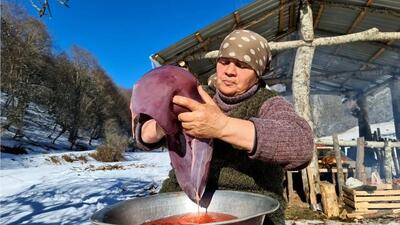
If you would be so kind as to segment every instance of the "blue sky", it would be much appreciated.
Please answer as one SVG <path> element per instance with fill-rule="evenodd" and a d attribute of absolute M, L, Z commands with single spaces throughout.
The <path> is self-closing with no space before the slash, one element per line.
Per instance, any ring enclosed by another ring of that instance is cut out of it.
<path fill-rule="evenodd" d="M 68 50 L 72 45 L 76 44 L 92 53 L 118 86 L 129 88 L 145 73 L 152 68 L 149 56 L 171 45 L 185 37 L 233 12 L 253 1 L 249 0 L 204 0 L 200 1 L 178 0 L 143 0 L 139 1 L 133 0 L 69 0 L 70 8 L 63 7 L 55 0 L 50 0 L 53 18 L 45 17 L 40 18 L 47 26 L 53 40 L 54 46 L 57 51 Z M 28 10 L 29 14 L 38 17 L 37 13 L 30 4 L 30 0 L 8 0 L 25 6 Z"/>

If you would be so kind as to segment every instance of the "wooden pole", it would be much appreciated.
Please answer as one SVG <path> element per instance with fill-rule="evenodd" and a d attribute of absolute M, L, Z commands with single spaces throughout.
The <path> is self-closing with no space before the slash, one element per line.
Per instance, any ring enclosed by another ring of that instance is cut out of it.
<path fill-rule="evenodd" d="M 396 175 L 397 176 L 399 176 L 400 174 L 400 169 L 398 157 L 397 150 L 398 149 L 394 148 L 393 149 L 392 155 L 395 169 Z"/>
<path fill-rule="evenodd" d="M 315 47 L 305 46 L 298 48 L 295 59 L 292 86 L 293 92 L 294 106 L 297 113 L 305 119 L 313 130 L 313 123 L 310 104 L 310 77 L 312 61 L 315 49 Z M 314 210 L 318 209 L 316 194 L 319 190 L 319 186 L 316 185 L 319 180 L 318 164 L 315 146 L 313 152 L 313 158 L 311 163 L 306 169 L 309 187 L 309 193 L 311 208 Z M 312 24 L 313 20 L 311 8 L 307 1 L 303 1 L 300 11 L 300 34 L 304 41 L 311 42 L 314 38 L 313 28 Z"/>
<path fill-rule="evenodd" d="M 334 134 L 333 137 L 334 149 L 336 161 L 337 169 L 337 181 L 339 193 L 339 198 L 340 202 L 342 202 L 343 196 L 343 192 L 342 188 L 344 184 L 344 179 L 342 163 L 341 156 L 340 148 L 337 134 Z"/>
<path fill-rule="evenodd" d="M 306 199 L 307 204 L 309 201 L 310 203 L 310 187 L 308 182 L 307 171 L 307 170 L 303 169 L 305 170 L 301 170 L 301 182 L 303 183 L 303 187 L 304 195 Z"/>
<path fill-rule="evenodd" d="M 384 142 L 370 141 L 365 141 L 364 143 L 365 147 L 374 148 L 384 148 Z M 341 146 L 345 146 L 354 147 L 358 146 L 358 141 L 353 141 L 339 140 L 339 145 Z M 316 139 L 314 144 L 331 145 L 331 146 L 333 145 L 333 141 L 329 139 Z M 391 142 L 391 146 L 394 147 L 400 148 L 400 142 Z"/>
<path fill-rule="evenodd" d="M 390 145 L 390 141 L 385 140 L 384 155 L 385 159 L 384 161 L 385 175 L 385 179 L 387 184 L 392 184 L 392 150 Z"/>
<path fill-rule="evenodd" d="M 293 176 L 291 171 L 287 171 L 287 187 L 288 201 L 289 203 L 292 202 L 294 194 L 293 185 Z"/>
<path fill-rule="evenodd" d="M 396 139 L 399 140 L 400 140 L 400 81 L 399 79 L 395 79 L 390 85 L 389 87 L 390 87 L 392 102 L 393 116 L 395 128 L 396 135 Z"/>
<path fill-rule="evenodd" d="M 366 180 L 364 164 L 364 153 L 365 149 L 364 142 L 364 137 L 361 137 L 357 139 L 357 146 L 356 165 L 356 178 L 366 184 Z"/>

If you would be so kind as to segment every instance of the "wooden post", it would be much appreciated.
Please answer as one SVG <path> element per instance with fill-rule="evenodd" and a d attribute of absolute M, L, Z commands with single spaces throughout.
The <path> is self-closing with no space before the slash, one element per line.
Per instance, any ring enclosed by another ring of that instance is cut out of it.
<path fill-rule="evenodd" d="M 366 178 L 364 164 L 364 156 L 365 146 L 364 137 L 361 137 L 357 139 L 357 146 L 356 165 L 356 178 L 366 184 Z"/>
<path fill-rule="evenodd" d="M 303 190 L 305 195 L 305 199 L 308 204 L 310 201 L 310 191 L 309 184 L 308 180 L 307 173 L 306 169 L 302 169 L 304 170 L 301 170 L 301 175 L 303 187 Z"/>
<path fill-rule="evenodd" d="M 389 87 L 390 87 L 392 102 L 393 115 L 395 128 L 396 135 L 396 139 L 399 140 L 400 140 L 400 80 L 398 79 L 394 79 L 392 83 L 391 83 Z"/>
<path fill-rule="evenodd" d="M 396 148 L 393 148 L 392 156 L 394 164 L 396 175 L 397 176 L 399 176 L 400 174 L 400 169 L 398 157 L 397 150 Z"/>
<path fill-rule="evenodd" d="M 320 181 L 321 199 L 323 208 L 323 212 L 327 215 L 328 218 L 333 217 L 338 217 L 339 215 L 339 208 L 337 199 L 336 195 L 335 186 L 332 184 L 326 181 L 322 181 L 321 183 Z"/>
<path fill-rule="evenodd" d="M 314 128 L 311 111 L 310 102 L 310 78 L 312 61 L 315 49 L 313 46 L 302 46 L 297 49 L 293 72 L 293 80 L 292 85 L 294 105 L 296 112 L 305 119 L 306 119 L 312 129 Z M 311 207 L 314 211 L 318 208 L 316 194 L 319 190 L 319 186 L 317 186 L 319 179 L 318 163 L 315 146 L 313 152 L 313 158 L 311 164 L 306 169 L 309 186 L 309 194 Z M 302 5 L 300 11 L 300 20 L 299 29 L 302 39 L 307 42 L 312 42 L 314 38 L 313 25 L 312 26 L 313 20 L 311 7 L 307 1 L 302 1 Z"/>
<path fill-rule="evenodd" d="M 289 203 L 292 202 L 294 193 L 293 186 L 293 178 L 292 173 L 291 171 L 287 171 L 287 187 L 288 201 Z"/>
<path fill-rule="evenodd" d="M 340 148 L 339 143 L 338 136 L 339 135 L 335 134 L 333 136 L 334 149 L 336 161 L 337 169 L 337 181 L 339 193 L 339 198 L 340 202 L 342 202 L 343 194 L 342 186 L 344 185 L 344 180 L 343 169 L 342 165 Z"/>
<path fill-rule="evenodd" d="M 385 171 L 385 179 L 387 184 L 392 184 L 392 164 L 391 166 L 392 160 L 392 150 L 390 145 L 390 141 L 385 140 L 384 155 L 385 161 L 384 165 Z"/>

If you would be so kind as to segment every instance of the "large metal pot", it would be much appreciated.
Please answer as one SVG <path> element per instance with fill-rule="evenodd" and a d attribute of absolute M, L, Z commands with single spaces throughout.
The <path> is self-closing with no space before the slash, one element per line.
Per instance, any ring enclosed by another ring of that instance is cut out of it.
<path fill-rule="evenodd" d="M 174 192 L 172 193 L 165 193 L 143 198 L 139 198 L 123 201 L 103 209 L 95 213 L 91 218 L 92 223 L 100 225 L 111 224 L 120 224 L 139 225 L 145 222 L 150 221 L 169 216 L 193 212 L 198 212 L 198 205 L 194 203 L 182 192 Z M 278 201 L 270 197 L 253 193 L 232 191 L 216 191 L 212 196 L 207 212 L 217 212 L 230 214 L 239 218 L 223 222 L 207 223 L 207 225 L 220 225 L 224 224 L 247 225 L 260 225 L 264 222 L 265 215 L 273 212 L 278 209 L 279 205 Z M 205 208 L 200 208 L 200 212 L 205 212 Z"/>

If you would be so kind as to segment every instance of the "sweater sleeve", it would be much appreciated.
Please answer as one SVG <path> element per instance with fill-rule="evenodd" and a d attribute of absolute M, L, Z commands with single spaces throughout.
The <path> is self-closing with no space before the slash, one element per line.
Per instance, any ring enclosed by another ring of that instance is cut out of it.
<path fill-rule="evenodd" d="M 133 125 L 133 131 L 136 144 L 136 146 L 140 149 L 147 151 L 154 150 L 154 149 L 162 147 L 166 145 L 165 137 L 160 140 L 159 142 L 151 144 L 144 143 L 141 137 L 142 136 L 141 131 L 143 124 L 151 118 L 145 115 L 141 115 L 141 114 L 137 116 L 136 117 L 133 122 L 132 127 Z"/>
<path fill-rule="evenodd" d="M 258 118 L 249 118 L 254 123 L 256 131 L 256 139 L 255 148 L 249 157 L 271 163 L 277 164 L 288 170 L 298 170 L 306 167 L 310 162 L 312 158 L 314 141 L 312 130 L 306 120 L 296 114 L 292 105 L 287 100 L 280 96 L 276 96 L 265 101 L 260 109 Z"/>

